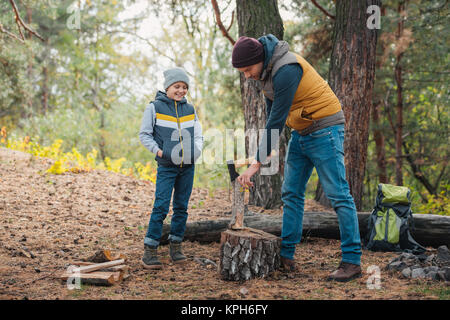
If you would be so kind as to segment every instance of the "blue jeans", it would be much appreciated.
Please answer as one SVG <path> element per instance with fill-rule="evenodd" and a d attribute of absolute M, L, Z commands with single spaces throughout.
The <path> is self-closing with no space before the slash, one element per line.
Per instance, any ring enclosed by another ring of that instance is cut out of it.
<path fill-rule="evenodd" d="M 188 213 L 187 211 L 189 199 L 192 191 L 195 168 L 195 165 L 189 165 L 185 167 L 172 167 L 158 166 L 157 173 L 155 197 L 154 205 L 152 211 L 148 228 L 144 241 L 145 245 L 158 246 L 161 238 L 162 232 L 163 222 L 168 213 L 173 190 L 173 214 L 171 220 L 171 227 L 169 237 L 169 241 L 182 241 L 184 235 Z"/>
<path fill-rule="evenodd" d="M 302 137 L 297 131 L 292 131 L 285 162 L 284 181 L 282 188 L 283 211 L 281 256 L 289 259 L 293 259 L 296 244 L 300 243 L 302 232 L 302 227 L 306 186 L 314 167 L 315 167 L 325 193 L 337 214 L 339 223 L 342 255 L 342 261 L 354 264 L 360 265 L 361 251 L 361 243 L 357 215 L 353 197 L 351 196 L 345 172 L 343 144 L 344 140 L 344 124 L 327 127 Z"/>

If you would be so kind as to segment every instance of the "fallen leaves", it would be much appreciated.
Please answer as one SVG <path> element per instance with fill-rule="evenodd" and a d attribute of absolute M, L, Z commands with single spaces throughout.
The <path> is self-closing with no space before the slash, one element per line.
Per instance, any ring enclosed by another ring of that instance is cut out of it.
<path fill-rule="evenodd" d="M 53 278 L 47 270 L 61 272 L 70 259 L 80 259 L 100 248 L 108 248 L 115 252 L 122 252 L 129 258 L 130 278 L 122 282 L 119 287 L 110 290 L 88 286 L 82 290 L 82 299 L 98 299 L 102 297 L 125 299 L 257 299 L 321 299 L 411 299 L 436 298 L 436 293 L 431 290 L 425 290 L 409 295 L 415 284 L 381 272 L 382 290 L 368 290 L 366 284 L 369 275 L 364 273 L 363 278 L 344 284 L 330 284 L 323 279 L 338 265 L 340 256 L 340 241 L 306 237 L 297 247 L 295 258 L 300 270 L 296 273 L 286 275 L 278 273 L 267 279 L 255 279 L 242 283 L 220 280 L 216 266 L 219 259 L 219 243 L 202 244 L 191 242 L 183 242 L 183 252 L 189 259 L 183 267 L 170 263 L 168 246 L 161 246 L 158 251 L 165 268 L 153 274 L 144 271 L 140 264 L 143 252 L 143 243 L 154 197 L 154 185 L 146 181 L 139 181 L 117 173 L 94 171 L 81 175 L 68 172 L 63 175 L 51 176 L 52 184 L 47 183 L 47 176 L 37 173 L 49 167 L 46 161 L 29 162 L 29 156 L 18 152 L 0 148 L 0 208 L 4 208 L 0 217 L 0 262 L 0 280 L 15 280 L 0 292 L 0 298 L 10 297 L 15 299 L 26 294 L 28 299 L 54 299 L 58 298 L 79 299 L 81 294 L 68 294 L 68 289 Z M 228 218 L 231 205 L 228 199 L 228 190 L 214 190 L 214 196 L 206 189 L 194 188 L 190 203 L 196 205 L 202 202 L 201 208 L 189 209 L 189 221 L 209 219 Z M 378 265 L 381 270 L 394 254 L 363 251 L 363 266 Z M 309 211 L 321 208 L 307 198 L 305 209 Z M 281 209 L 263 210 L 265 214 L 281 214 Z M 42 278 L 31 286 L 29 279 Z M 248 207 L 255 212 L 261 209 Z M 438 290 L 440 285 L 432 285 Z M 19 296 L 14 294 L 24 292 Z"/>

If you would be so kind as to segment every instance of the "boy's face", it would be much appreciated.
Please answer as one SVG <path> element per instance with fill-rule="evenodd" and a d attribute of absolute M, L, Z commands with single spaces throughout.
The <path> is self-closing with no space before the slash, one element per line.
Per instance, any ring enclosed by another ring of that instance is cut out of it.
<path fill-rule="evenodd" d="M 169 98 L 174 100 L 177 101 L 181 101 L 187 93 L 188 89 L 188 86 L 183 82 L 176 82 L 169 87 L 167 88 L 166 93 Z"/>
<path fill-rule="evenodd" d="M 245 78 L 247 79 L 260 80 L 260 78 L 263 66 L 263 62 L 259 62 L 259 63 L 253 65 L 240 68 L 236 68 L 241 72 L 244 73 Z"/>

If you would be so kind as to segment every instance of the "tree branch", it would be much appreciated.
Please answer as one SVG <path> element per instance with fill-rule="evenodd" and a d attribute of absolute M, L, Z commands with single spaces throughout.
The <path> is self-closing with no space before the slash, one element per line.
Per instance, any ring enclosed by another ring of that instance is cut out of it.
<path fill-rule="evenodd" d="M 212 5 L 215 13 L 216 21 L 216 22 L 220 29 L 224 37 L 228 39 L 233 46 L 235 44 L 235 40 L 230 36 L 227 30 L 224 26 L 221 20 L 220 13 L 220 11 L 216 0 L 211 0 Z M 230 26 L 228 29 L 228 31 L 231 27 L 231 23 Z M 232 21 L 233 23 L 233 18 Z"/>
<path fill-rule="evenodd" d="M 160 55 L 166 58 L 167 58 L 173 62 L 176 63 L 176 60 L 172 57 L 168 55 L 164 52 L 161 50 L 150 41 L 147 39 L 141 36 L 136 33 L 131 32 L 126 30 L 121 30 L 118 32 L 131 35 L 143 41 L 148 45 L 155 51 Z"/>
<path fill-rule="evenodd" d="M 26 24 L 24 22 L 21 18 L 16 4 L 14 0 L 9 0 L 15 14 L 15 19 L 19 29 L 19 31 L 23 40 L 24 40 L 23 34 L 20 27 L 21 26 L 26 30 L 44 42 L 45 41 L 43 37 L 39 35 L 36 31 L 33 30 Z"/>
<path fill-rule="evenodd" d="M 439 185 L 442 178 L 447 168 L 447 162 L 446 160 L 441 171 L 436 181 L 434 186 L 435 190 L 438 190 Z"/>
<path fill-rule="evenodd" d="M 321 11 L 327 16 L 332 19 L 335 19 L 335 16 L 332 15 L 326 11 L 323 7 L 318 4 L 316 0 L 311 0 L 312 3 Z"/>
<path fill-rule="evenodd" d="M 409 163 L 414 175 L 414 177 L 420 181 L 431 195 L 436 195 L 436 190 L 431 184 L 421 171 L 419 167 L 415 164 L 413 158 L 412 158 L 406 143 L 405 141 L 402 141 L 402 143 L 404 150 L 406 154 L 405 155 L 406 158 Z"/>
<path fill-rule="evenodd" d="M 232 13 L 232 16 L 231 21 L 229 27 L 225 30 L 228 32 L 231 28 L 233 24 L 234 20 L 234 16 L 235 12 L 234 10 Z"/>
<path fill-rule="evenodd" d="M 24 40 L 18 37 L 14 34 L 10 32 L 5 29 L 4 29 L 2 24 L 0 24 L 0 32 L 4 33 L 8 36 L 14 39 L 20 41 L 18 42 L 24 43 Z"/>
<path fill-rule="evenodd" d="M 394 136 L 396 132 L 396 128 L 393 122 L 392 116 L 391 116 L 389 104 L 388 105 L 388 100 L 392 86 L 387 90 L 387 93 L 385 98 L 382 102 L 384 109 L 388 117 L 388 120 L 394 134 Z"/>

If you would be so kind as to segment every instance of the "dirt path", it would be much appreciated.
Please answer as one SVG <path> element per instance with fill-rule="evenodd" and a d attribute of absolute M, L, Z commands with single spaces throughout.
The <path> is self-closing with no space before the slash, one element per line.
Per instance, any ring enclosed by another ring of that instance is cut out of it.
<path fill-rule="evenodd" d="M 340 241 L 315 238 L 306 238 L 297 248 L 295 258 L 300 268 L 296 274 L 276 273 L 268 279 L 257 279 L 242 283 L 220 281 L 217 270 L 212 265 L 202 266 L 196 258 L 207 258 L 218 263 L 219 243 L 204 245 L 193 242 L 184 242 L 184 251 L 189 260 L 184 266 L 172 265 L 168 258 L 168 246 L 163 246 L 159 249 L 165 269 L 155 272 L 144 271 L 139 263 L 143 250 L 143 240 L 152 206 L 154 188 L 152 184 L 115 173 L 100 171 L 79 174 L 49 175 L 44 172 L 51 164 L 51 160 L 32 157 L 28 154 L 0 148 L 0 299 L 341 299 L 428 299 L 449 298 L 449 288 L 442 283 L 400 279 L 397 274 L 390 274 L 382 269 L 395 254 L 364 251 L 362 265 L 364 272 L 369 266 L 376 265 L 381 269 L 381 289 L 368 289 L 367 282 L 370 275 L 365 272 L 363 277 L 345 284 L 326 282 L 325 277 L 338 265 L 340 258 Z M 86 258 L 98 249 L 109 249 L 114 253 L 122 253 L 127 256 L 131 275 L 128 279 L 111 287 L 82 286 L 82 290 L 70 290 L 56 276 L 67 268 L 71 261 Z M 189 221 L 223 218 L 228 217 L 231 209 L 227 191 L 217 191 L 211 195 L 207 189 L 194 189 L 190 202 Z M 321 208 L 312 201 L 308 201 L 306 209 L 313 211 Z M 265 214 L 281 214 L 281 210 L 264 210 Z M 250 207 L 251 211 L 262 212 L 261 208 Z"/>

